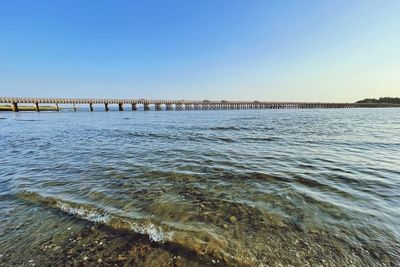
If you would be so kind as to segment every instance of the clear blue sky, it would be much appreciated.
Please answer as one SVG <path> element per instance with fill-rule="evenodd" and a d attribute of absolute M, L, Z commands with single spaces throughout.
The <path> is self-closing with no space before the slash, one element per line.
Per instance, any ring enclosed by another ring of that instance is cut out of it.
<path fill-rule="evenodd" d="M 253 100 L 353 101 L 367 97 L 400 96 L 400 1 L 337 0 L 333 1 L 258 1 L 254 0 L 144 1 L 81 1 L 69 0 L 61 1 L 2 0 L 0 4 L 0 96 L 105 97 Z"/>

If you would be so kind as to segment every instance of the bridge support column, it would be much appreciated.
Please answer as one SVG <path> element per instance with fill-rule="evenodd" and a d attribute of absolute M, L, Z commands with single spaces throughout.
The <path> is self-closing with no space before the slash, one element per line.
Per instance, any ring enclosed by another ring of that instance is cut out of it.
<path fill-rule="evenodd" d="M 132 108 L 132 111 L 137 111 L 137 105 L 134 103 L 131 104 Z"/>
<path fill-rule="evenodd" d="M 176 110 L 179 111 L 183 110 L 183 105 L 181 104 L 176 104 Z"/>
<path fill-rule="evenodd" d="M 35 102 L 35 111 L 38 112 L 40 111 L 39 107 L 39 103 L 37 102 Z"/>
<path fill-rule="evenodd" d="M 166 110 L 169 111 L 173 110 L 172 104 L 167 103 L 166 106 Z"/>
<path fill-rule="evenodd" d="M 73 103 L 73 109 L 76 113 L 77 110 L 76 105 L 77 104 Z"/>
<path fill-rule="evenodd" d="M 12 102 L 11 107 L 13 112 L 14 111 L 15 112 L 19 112 L 18 105 L 16 102 Z"/>
<path fill-rule="evenodd" d="M 93 111 L 93 104 L 91 103 L 89 103 L 89 108 L 92 113 Z"/>
<path fill-rule="evenodd" d="M 109 111 L 109 107 L 108 103 L 103 104 L 105 105 L 105 111 Z"/>
<path fill-rule="evenodd" d="M 57 111 L 61 110 L 59 109 L 59 105 L 60 104 L 56 103 L 56 111 Z"/>
<path fill-rule="evenodd" d="M 158 111 L 162 111 L 162 109 L 161 104 L 155 104 L 155 110 Z"/>
<path fill-rule="evenodd" d="M 150 111 L 150 107 L 148 103 L 144 103 L 144 111 Z"/>
<path fill-rule="evenodd" d="M 123 111 L 124 109 L 123 108 L 123 104 L 122 103 L 118 103 L 119 111 Z"/>

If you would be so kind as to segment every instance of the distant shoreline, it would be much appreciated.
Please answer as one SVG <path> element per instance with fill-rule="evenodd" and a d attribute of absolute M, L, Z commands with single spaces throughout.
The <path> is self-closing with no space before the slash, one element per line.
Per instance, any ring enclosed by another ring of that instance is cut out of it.
<path fill-rule="evenodd" d="M 378 99 L 372 98 L 368 98 L 355 102 L 358 103 L 375 104 L 400 104 L 400 98 L 398 97 L 381 97 Z"/>

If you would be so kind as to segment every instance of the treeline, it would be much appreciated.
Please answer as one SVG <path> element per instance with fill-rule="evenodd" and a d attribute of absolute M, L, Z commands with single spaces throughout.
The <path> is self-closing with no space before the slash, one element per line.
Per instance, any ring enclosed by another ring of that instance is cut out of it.
<path fill-rule="evenodd" d="M 396 104 L 400 104 L 400 98 L 398 97 L 382 97 L 378 99 L 372 98 L 367 98 L 363 100 L 357 101 L 357 103 L 379 103 Z"/>

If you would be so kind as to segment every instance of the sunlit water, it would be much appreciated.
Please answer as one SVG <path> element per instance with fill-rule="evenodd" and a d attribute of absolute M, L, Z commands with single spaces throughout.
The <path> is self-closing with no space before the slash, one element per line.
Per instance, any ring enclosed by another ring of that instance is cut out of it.
<path fill-rule="evenodd" d="M 193 253 L 194 257 L 207 257 L 203 264 L 218 264 L 259 266 L 296 265 L 355 266 L 400 265 L 400 109 L 322 109 L 318 110 L 283 110 L 132 112 L 40 112 L 0 113 L 0 264 L 7 265 L 18 257 L 21 265 L 28 265 L 35 247 L 56 235 L 62 237 L 84 222 L 108 226 L 119 231 L 143 234 L 152 242 L 170 244 Z"/>

